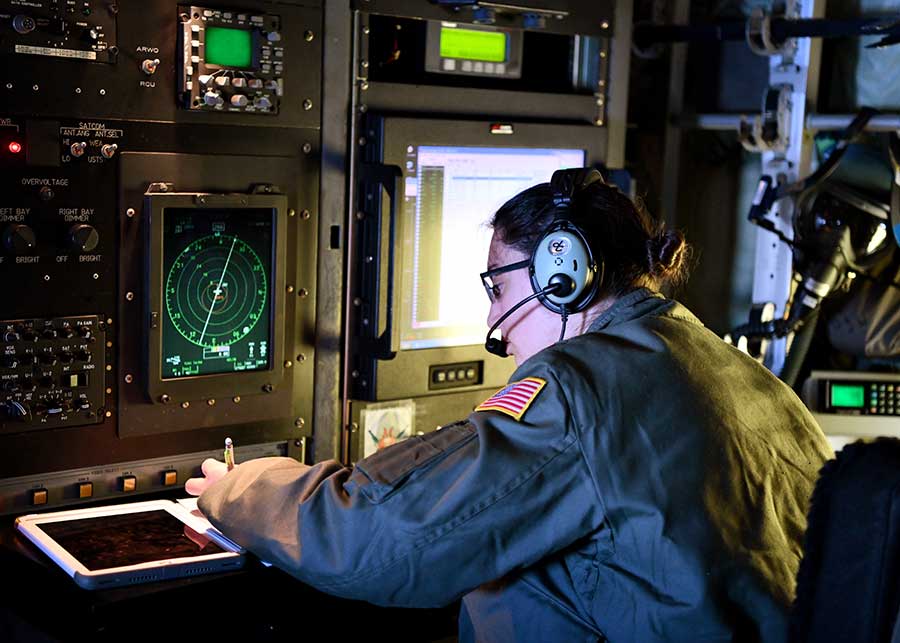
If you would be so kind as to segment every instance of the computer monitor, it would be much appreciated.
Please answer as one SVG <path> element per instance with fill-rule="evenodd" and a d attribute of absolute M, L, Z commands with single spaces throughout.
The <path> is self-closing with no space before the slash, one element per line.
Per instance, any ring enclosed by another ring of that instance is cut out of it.
<path fill-rule="evenodd" d="M 348 375 L 353 399 L 373 402 L 460 393 L 458 406 L 440 411 L 432 404 L 416 406 L 429 418 L 453 419 L 478 404 L 483 391 L 504 385 L 515 368 L 515 361 L 490 354 L 484 349 L 489 303 L 478 275 L 486 269 L 491 230 L 489 223 L 499 206 L 524 189 L 549 180 L 556 169 L 603 164 L 607 142 L 607 129 L 585 125 L 394 117 L 368 113 L 365 125 L 364 163 L 360 170 L 354 242 L 355 272 L 351 285 L 353 305 L 348 316 L 349 346 Z"/>
<path fill-rule="evenodd" d="M 403 258 L 400 285 L 401 298 L 400 350 L 409 350 L 482 344 L 484 340 L 489 303 L 478 276 L 486 267 L 488 248 L 492 232 L 489 223 L 496 210 L 509 199 L 526 188 L 549 180 L 555 170 L 585 165 L 584 149 L 492 147 L 408 144 L 404 166 Z"/>

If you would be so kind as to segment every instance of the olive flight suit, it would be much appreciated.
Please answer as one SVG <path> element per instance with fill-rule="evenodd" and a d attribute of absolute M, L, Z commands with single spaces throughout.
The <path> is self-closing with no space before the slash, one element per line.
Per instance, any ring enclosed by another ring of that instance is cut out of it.
<path fill-rule="evenodd" d="M 551 346 L 524 362 L 505 388 L 466 419 L 383 450 L 349 468 L 332 461 L 310 467 L 287 458 L 266 458 L 243 463 L 200 496 L 200 507 L 215 526 L 248 549 L 318 589 L 336 595 L 391 606 L 443 607 L 463 595 L 460 641 L 670 641 L 785 640 L 787 608 L 793 596 L 808 503 L 820 466 L 834 454 L 810 414 L 790 389 L 752 359 L 724 343 L 678 303 L 641 288 L 624 295 L 582 335 Z"/>

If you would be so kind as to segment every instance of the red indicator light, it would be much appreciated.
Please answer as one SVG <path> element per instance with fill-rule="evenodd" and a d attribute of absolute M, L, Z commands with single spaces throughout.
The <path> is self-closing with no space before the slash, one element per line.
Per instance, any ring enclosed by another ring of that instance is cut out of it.
<path fill-rule="evenodd" d="M 22 145 L 15 141 L 13 141 L 8 144 L 8 148 L 11 153 L 16 154 L 22 151 Z"/>

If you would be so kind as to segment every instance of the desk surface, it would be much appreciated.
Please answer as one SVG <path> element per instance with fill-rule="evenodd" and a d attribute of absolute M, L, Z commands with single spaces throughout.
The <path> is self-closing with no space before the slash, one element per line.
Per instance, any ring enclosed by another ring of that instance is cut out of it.
<path fill-rule="evenodd" d="M 6 518 L 0 529 L 0 640 L 5 643 L 22 642 L 34 643 L 87 640 L 115 640 L 123 642 L 152 639 L 164 642 L 186 640 L 187 636 L 252 642 L 297 641 L 314 632 L 316 640 L 380 640 L 428 642 L 455 641 L 458 604 L 442 609 L 388 609 L 325 595 L 278 570 L 251 563 L 246 570 L 92 592 L 81 588 L 14 529 L 12 518 Z"/>

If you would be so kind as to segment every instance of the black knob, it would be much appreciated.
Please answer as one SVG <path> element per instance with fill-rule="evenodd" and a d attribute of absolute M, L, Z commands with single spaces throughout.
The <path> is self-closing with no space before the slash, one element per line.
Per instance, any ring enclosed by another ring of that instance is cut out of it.
<path fill-rule="evenodd" d="M 17 356 L 13 355 L 5 355 L 0 358 L 0 368 L 4 368 L 11 369 L 18 367 L 18 360 Z"/>
<path fill-rule="evenodd" d="M 14 331 L 8 331 L 4 334 L 3 338 L 5 342 L 15 342 L 22 338 L 19 333 Z"/>
<path fill-rule="evenodd" d="M 73 337 L 75 333 L 71 326 L 65 326 L 60 330 L 60 334 L 65 338 L 69 338 Z"/>
<path fill-rule="evenodd" d="M 22 334 L 22 339 L 26 342 L 36 342 L 38 338 L 38 334 L 34 330 L 30 328 L 26 328 Z"/>
<path fill-rule="evenodd" d="M 47 365 L 51 366 L 57 364 L 57 358 L 54 354 L 50 353 L 43 353 L 39 355 L 39 360 L 41 364 Z"/>
<path fill-rule="evenodd" d="M 52 188 L 48 186 L 42 186 L 39 191 L 39 196 L 42 201 L 49 201 L 54 198 L 55 194 Z"/>
<path fill-rule="evenodd" d="M 33 391 L 36 387 L 35 383 L 32 377 L 28 376 L 20 378 L 19 385 L 22 391 L 28 392 Z"/>
<path fill-rule="evenodd" d="M 50 389 L 54 388 L 54 382 L 52 376 L 43 376 L 40 381 L 41 387 L 44 388 Z"/>
<path fill-rule="evenodd" d="M 45 339 L 53 339 L 57 338 L 58 334 L 57 330 L 50 328 L 46 328 L 42 333 L 42 337 Z"/>
<path fill-rule="evenodd" d="M 80 350 L 76 355 L 76 360 L 83 362 L 92 362 L 92 355 L 89 351 L 85 350 Z"/>
<path fill-rule="evenodd" d="M 68 364 L 72 362 L 75 356 L 70 352 L 66 351 L 61 351 L 58 355 L 60 361 L 65 364 Z"/>
<path fill-rule="evenodd" d="M 21 255 L 32 254 L 36 246 L 36 238 L 34 232 L 29 226 L 22 224 L 14 224 L 7 226 L 3 234 L 3 244 L 6 249 L 14 254 Z"/>
<path fill-rule="evenodd" d="M 7 400 L 3 405 L 3 409 L 7 417 L 14 420 L 27 421 L 30 419 L 31 413 L 29 407 L 26 403 L 13 400 Z"/>
<path fill-rule="evenodd" d="M 85 224 L 78 224 L 70 227 L 66 240 L 67 244 L 73 249 L 79 252 L 89 252 L 95 249 L 99 242 L 99 236 L 96 230 L 93 226 Z"/>
<path fill-rule="evenodd" d="M 78 326 L 78 333 L 82 338 L 89 339 L 91 336 L 91 331 L 90 327 L 84 326 Z"/>

